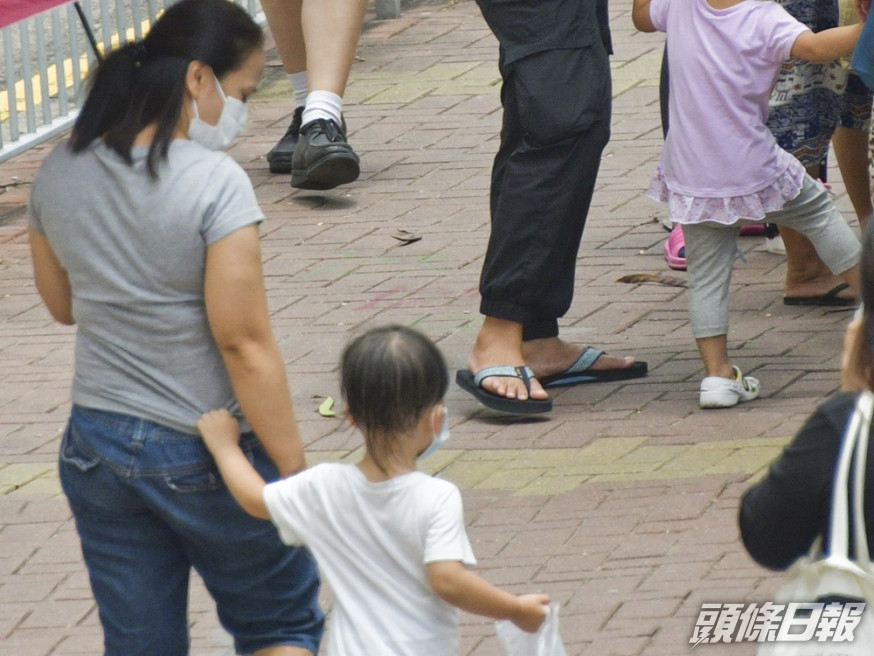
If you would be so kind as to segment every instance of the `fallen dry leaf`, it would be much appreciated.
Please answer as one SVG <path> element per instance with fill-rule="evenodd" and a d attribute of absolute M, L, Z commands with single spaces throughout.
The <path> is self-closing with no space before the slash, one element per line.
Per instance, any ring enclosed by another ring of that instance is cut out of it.
<path fill-rule="evenodd" d="M 652 282 L 664 285 L 676 287 L 687 287 L 686 280 L 676 277 L 659 274 L 631 274 L 617 279 L 617 282 L 628 283 L 632 284 L 641 283 Z"/>
<path fill-rule="evenodd" d="M 397 229 L 391 236 L 395 239 L 402 241 L 404 245 L 416 242 L 422 239 L 421 235 L 408 231 L 404 229 Z"/>

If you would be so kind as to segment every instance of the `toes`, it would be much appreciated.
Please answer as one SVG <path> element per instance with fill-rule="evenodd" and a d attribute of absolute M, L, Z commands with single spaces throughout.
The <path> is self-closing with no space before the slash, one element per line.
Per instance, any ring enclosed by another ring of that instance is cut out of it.
<path fill-rule="evenodd" d="M 592 366 L 591 369 L 596 370 L 604 370 L 626 368 L 632 366 L 635 362 L 635 358 L 631 356 L 615 357 L 617 356 L 608 356 L 605 354 L 599 357 Z"/>
<path fill-rule="evenodd" d="M 529 397 L 524 384 L 521 380 L 509 377 L 491 377 L 483 380 L 482 387 L 488 391 L 499 396 L 509 399 L 514 399 L 525 400 Z"/>

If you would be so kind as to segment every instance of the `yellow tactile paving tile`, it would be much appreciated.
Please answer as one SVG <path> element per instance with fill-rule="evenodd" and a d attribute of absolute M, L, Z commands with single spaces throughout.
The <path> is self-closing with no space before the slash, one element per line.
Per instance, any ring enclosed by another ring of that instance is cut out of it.
<path fill-rule="evenodd" d="M 755 440 L 726 440 L 714 443 L 660 446 L 647 444 L 648 438 L 600 438 L 579 449 L 478 449 L 474 450 L 444 449 L 422 463 L 423 470 L 455 482 L 461 489 L 496 490 L 514 490 L 520 494 L 550 495 L 570 491 L 581 485 L 604 482 L 678 479 L 736 474 L 756 474 L 776 457 L 786 440 L 778 438 Z M 44 494 L 52 496 L 61 493 L 54 464 L 34 463 L 0 463 L 0 489 L 1 493 Z M 309 466 L 326 461 L 356 462 L 362 453 L 360 447 L 352 452 L 334 451 L 314 451 L 307 454 Z"/>

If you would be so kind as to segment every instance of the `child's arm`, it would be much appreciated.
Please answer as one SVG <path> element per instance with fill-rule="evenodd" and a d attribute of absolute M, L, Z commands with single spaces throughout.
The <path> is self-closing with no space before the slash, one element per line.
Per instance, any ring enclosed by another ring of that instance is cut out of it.
<path fill-rule="evenodd" d="M 240 435 L 238 423 L 226 409 L 208 411 L 198 420 L 197 425 L 207 447 L 213 456 L 225 483 L 240 506 L 252 516 L 263 519 L 271 519 L 263 500 L 264 480 L 253 467 L 238 444 Z"/>
<path fill-rule="evenodd" d="M 816 33 L 809 31 L 802 32 L 795 40 L 790 53 L 791 57 L 813 62 L 828 62 L 844 56 L 848 56 L 852 54 L 862 30 L 864 23 L 846 26 L 827 29 Z"/>
<path fill-rule="evenodd" d="M 468 612 L 497 619 L 508 619 L 521 629 L 528 632 L 537 632 L 545 618 L 550 597 L 543 594 L 532 594 L 517 596 L 503 591 L 489 583 L 476 574 L 466 569 L 462 563 L 457 561 L 440 561 L 427 564 L 428 580 L 433 590 L 441 599 L 454 606 Z"/>
<path fill-rule="evenodd" d="M 632 22 L 636 29 L 643 32 L 655 32 L 656 30 L 652 23 L 650 16 L 650 0 L 633 0 L 632 15 Z"/>

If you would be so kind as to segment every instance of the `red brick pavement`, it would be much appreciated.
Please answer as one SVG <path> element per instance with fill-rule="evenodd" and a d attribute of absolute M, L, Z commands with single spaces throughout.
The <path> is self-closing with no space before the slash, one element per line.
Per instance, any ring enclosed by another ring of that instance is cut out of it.
<path fill-rule="evenodd" d="M 737 363 L 761 377 L 765 396 L 754 404 L 707 414 L 695 407 L 699 365 L 686 324 L 685 293 L 680 287 L 616 283 L 624 273 L 668 273 L 660 252 L 666 232 L 654 221 L 661 209 L 643 196 L 661 143 L 655 78 L 662 38 L 633 32 L 627 4 L 612 7 L 615 44 L 613 138 L 607 149 L 578 265 L 577 300 L 563 324 L 564 336 L 649 360 L 651 375 L 631 383 L 580 387 L 556 393 L 556 409 L 547 419 L 516 421 L 490 414 L 454 387 L 448 395 L 454 424 L 444 474 L 463 487 L 469 530 L 484 576 L 515 591 L 547 591 L 562 603 L 562 630 L 570 654 L 592 656 L 672 656 L 689 653 L 691 629 L 703 601 L 767 601 L 781 579 L 750 562 L 738 541 L 735 519 L 737 499 L 749 480 L 822 399 L 836 389 L 841 333 L 849 313 L 784 307 L 780 301 L 784 260 L 763 252 L 758 239 L 743 240 L 748 260 L 737 265 L 734 282 L 731 345 Z M 361 41 L 345 108 L 353 143 L 363 159 L 360 181 L 327 193 L 295 192 L 284 176 L 270 176 L 263 156 L 291 118 L 276 65 L 251 111 L 251 127 L 231 152 L 249 171 L 268 219 L 263 226 L 265 269 L 274 325 L 285 358 L 307 447 L 315 457 L 341 457 L 360 446 L 353 433 L 314 412 L 324 396 L 337 396 L 336 360 L 349 334 L 365 326 L 390 321 L 417 326 L 438 341 L 453 368 L 462 366 L 478 326 L 476 283 L 487 238 L 489 168 L 500 123 L 496 44 L 471 0 L 409 7 L 399 20 L 370 25 Z M 100 632 L 69 511 L 56 485 L 54 458 L 67 410 L 73 332 L 50 322 L 31 281 L 22 207 L 47 144 L 0 166 L 0 653 L 12 656 L 68 656 L 100 653 Z M 233 652 L 200 585 L 194 586 L 191 605 L 193 655 L 224 656 Z M 487 656 L 500 653 L 490 621 L 464 616 L 462 655 Z M 748 645 L 697 646 L 697 654 L 753 654 Z M 391 237 L 400 228 L 420 233 L 423 240 L 405 247 Z M 555 465 L 536 467 L 534 459 L 557 453 Z M 850 209 L 839 180 L 834 184 L 841 208 Z"/>

